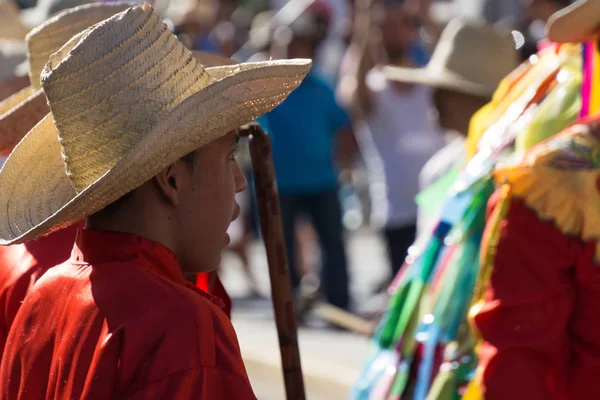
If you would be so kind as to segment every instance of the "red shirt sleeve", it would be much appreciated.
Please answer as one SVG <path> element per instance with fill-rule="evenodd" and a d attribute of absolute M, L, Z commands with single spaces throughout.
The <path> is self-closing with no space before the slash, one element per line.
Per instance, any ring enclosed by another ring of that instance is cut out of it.
<path fill-rule="evenodd" d="M 0 288 L 0 355 L 2 354 L 8 337 L 8 333 L 17 312 L 31 286 L 38 278 L 37 274 L 28 273 L 36 271 L 27 271 L 29 272 L 10 280 L 8 285 Z"/>
<path fill-rule="evenodd" d="M 481 350 L 481 365 L 483 369 L 483 387 L 486 400 L 503 400 L 514 398 L 533 400 L 561 399 L 567 390 L 569 366 L 570 346 L 568 326 L 575 302 L 575 269 L 582 242 L 561 233 L 550 221 L 541 221 L 534 212 L 518 200 L 512 199 L 506 218 L 501 222 L 500 235 L 489 285 L 485 294 L 485 305 L 475 317 L 475 322 L 485 341 Z M 491 206 L 492 210 L 497 197 L 493 197 Z"/>
<path fill-rule="evenodd" d="M 163 399 L 194 400 L 257 400 L 251 388 L 246 379 L 234 373 L 221 368 L 199 367 L 173 374 L 149 384 L 134 394 L 127 397 L 130 400 Z"/>

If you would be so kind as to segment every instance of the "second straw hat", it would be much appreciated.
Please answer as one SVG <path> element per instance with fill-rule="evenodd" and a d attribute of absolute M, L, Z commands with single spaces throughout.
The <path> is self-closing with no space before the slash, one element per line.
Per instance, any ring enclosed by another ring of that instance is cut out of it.
<path fill-rule="evenodd" d="M 501 80 L 518 65 L 518 56 L 514 42 L 508 33 L 504 34 L 491 27 L 474 22 L 467 22 L 459 20 L 452 20 L 443 32 L 430 61 L 425 68 L 414 68 L 386 67 L 384 71 L 388 79 L 402 82 L 428 85 L 433 87 L 447 89 L 487 99 L 491 98 Z"/>

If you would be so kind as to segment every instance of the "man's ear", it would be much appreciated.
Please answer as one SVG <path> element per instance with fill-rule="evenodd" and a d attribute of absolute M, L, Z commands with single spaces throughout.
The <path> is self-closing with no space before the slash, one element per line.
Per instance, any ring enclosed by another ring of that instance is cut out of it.
<path fill-rule="evenodd" d="M 181 199 L 182 189 L 184 181 L 190 178 L 185 176 L 186 172 L 189 176 L 189 171 L 183 161 L 179 160 L 178 161 L 158 173 L 153 179 L 154 184 L 162 196 L 170 205 L 177 206 Z"/>

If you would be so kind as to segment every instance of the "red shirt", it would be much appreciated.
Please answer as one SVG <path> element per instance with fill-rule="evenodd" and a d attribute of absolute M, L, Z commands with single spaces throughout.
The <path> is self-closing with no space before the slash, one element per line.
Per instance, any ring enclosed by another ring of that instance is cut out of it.
<path fill-rule="evenodd" d="M 221 309 L 222 302 L 187 283 L 175 255 L 162 245 L 140 237 L 123 233 L 80 230 L 70 260 L 49 270 L 30 291 L 13 323 L 0 369 L 0 397 L 14 399 L 109 399 L 117 398 L 140 399 L 255 399 L 243 365 L 235 332 L 229 320 Z"/>
<path fill-rule="evenodd" d="M 589 243 L 563 233 L 550 221 L 542 221 L 533 210 L 517 199 L 512 199 L 508 213 L 502 224 L 490 282 L 483 310 L 476 315 L 475 321 L 485 341 L 480 353 L 483 372 L 483 386 L 485 400 L 527 399 L 532 400 L 600 399 L 600 387 L 597 380 L 600 375 L 600 267 L 595 261 L 596 242 Z"/>
<path fill-rule="evenodd" d="M 0 356 L 3 351 L 9 329 L 25 296 L 34 283 L 50 268 L 63 262 L 69 258 L 79 224 L 83 227 L 83 222 L 56 232 L 46 237 L 24 244 L 0 247 Z"/>

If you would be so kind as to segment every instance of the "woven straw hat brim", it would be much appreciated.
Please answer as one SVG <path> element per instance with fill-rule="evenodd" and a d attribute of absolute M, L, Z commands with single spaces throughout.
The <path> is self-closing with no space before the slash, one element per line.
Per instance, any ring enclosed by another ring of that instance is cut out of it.
<path fill-rule="evenodd" d="M 166 118 L 155 125 L 127 154 L 102 176 L 79 193 L 74 190 L 66 174 L 57 132 L 50 114 L 31 130 L 14 149 L 0 174 L 0 204 L 7 205 L 0 213 L 0 244 L 5 245 L 24 242 L 44 235 L 80 220 L 100 210 L 146 182 L 166 167 L 192 151 L 255 119 L 280 104 L 300 83 L 309 70 L 311 64 L 309 60 L 285 60 L 210 68 L 206 71 L 218 81 L 189 97 L 173 109 Z"/>
<path fill-rule="evenodd" d="M 31 85 L 27 87 L 0 102 L 0 154 L 10 150 L 43 118 L 50 112 L 42 89 L 36 91 Z M 237 64 L 234 61 L 222 56 L 199 51 L 194 51 L 196 58 L 206 67 L 229 65 Z M 222 78 L 221 73 L 227 72 L 219 68 L 212 68 L 212 76 L 218 79 Z"/>
<path fill-rule="evenodd" d="M 0 154 L 10 150 L 39 122 L 50 112 L 42 89 L 36 91 L 32 86 L 28 86 L 9 97 L 0 103 Z M 220 66 L 224 65 L 235 64 L 235 62 L 226 57 L 221 56 L 200 51 L 194 51 L 195 56 L 204 67 Z M 213 68 L 212 73 L 216 79 L 224 77 L 219 75 L 223 71 L 219 68 Z"/>
<path fill-rule="evenodd" d="M 36 90 L 31 86 L 29 86 L 9 97 L 0 103 L 0 152 L 4 152 L 13 148 L 24 136 L 29 131 L 46 115 L 50 112 L 47 102 L 42 89 Z"/>
<path fill-rule="evenodd" d="M 405 83 L 419 84 L 429 86 L 434 88 L 447 89 L 461 93 L 483 98 L 491 98 L 496 88 L 488 88 L 483 85 L 475 83 L 464 78 L 459 75 L 443 69 L 421 68 L 406 68 L 386 66 L 383 69 L 385 76 L 390 80 Z"/>
<path fill-rule="evenodd" d="M 581 0 L 555 13 L 549 20 L 547 26 L 547 36 L 549 40 L 560 43 L 575 42 L 573 43 L 583 42 L 592 39 L 598 35 L 600 26 L 600 0 Z"/>

